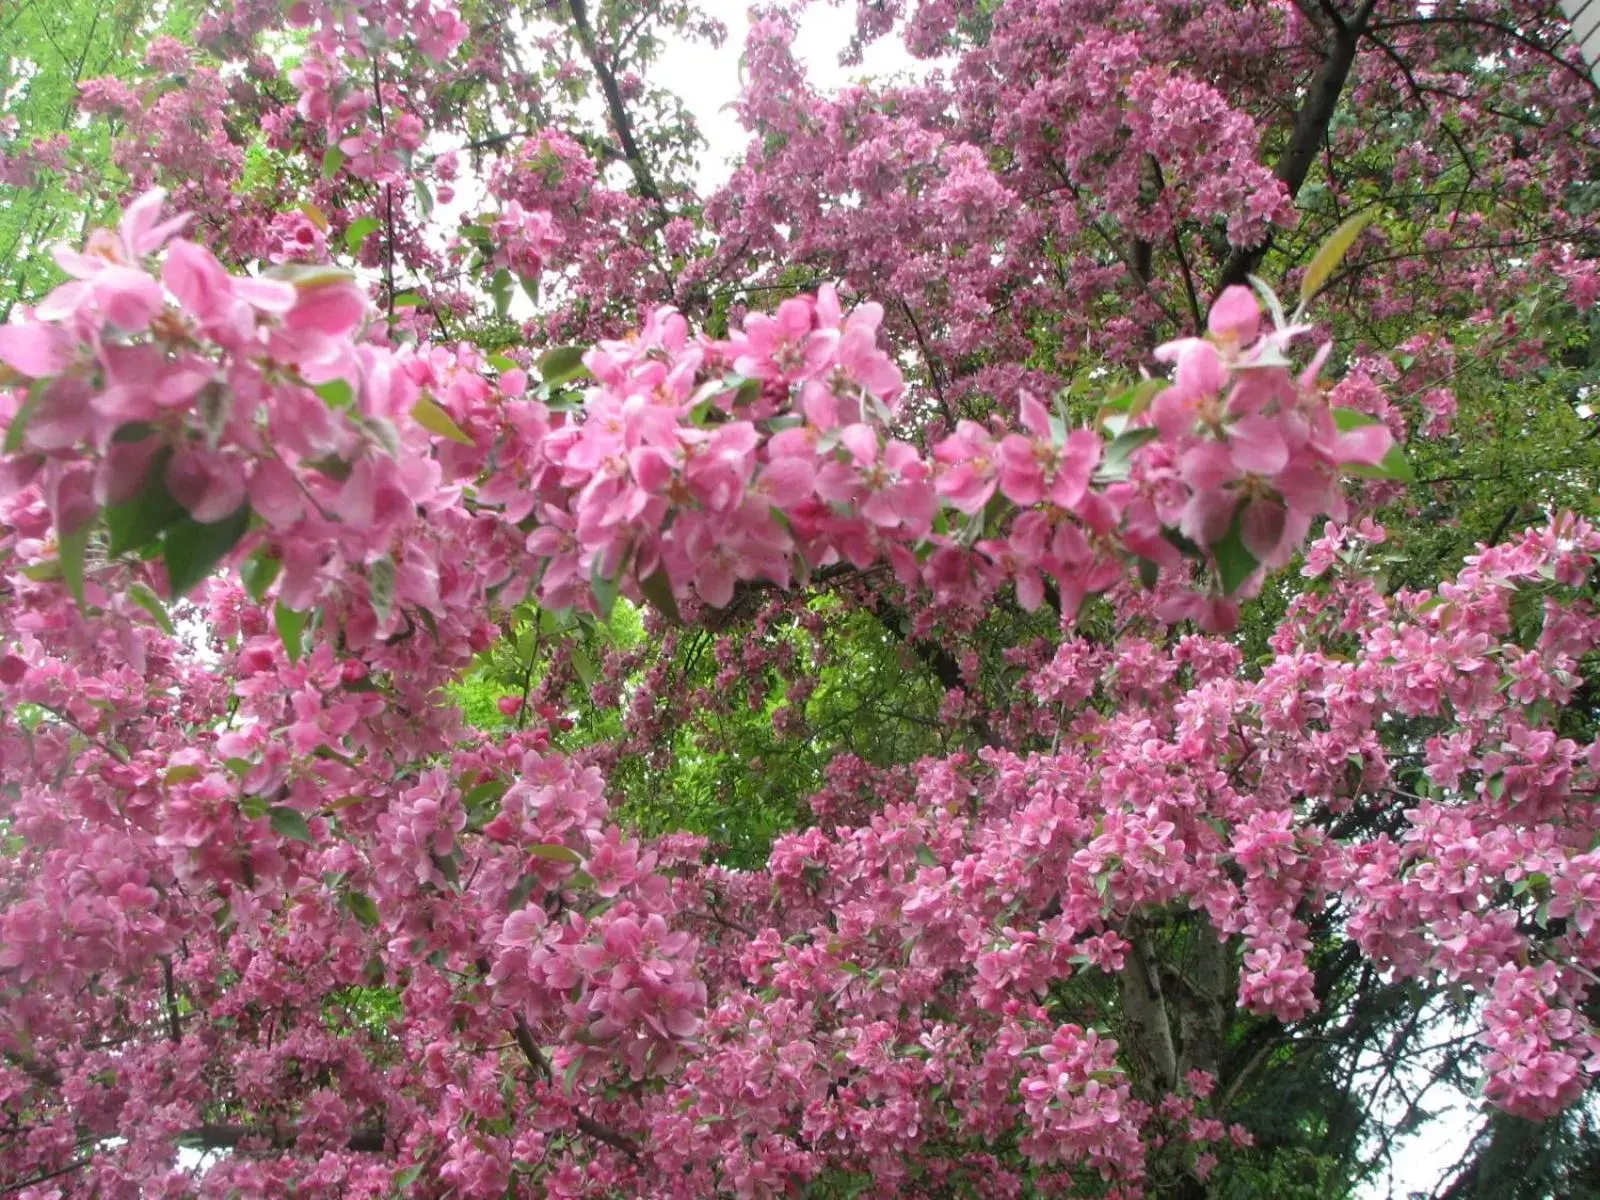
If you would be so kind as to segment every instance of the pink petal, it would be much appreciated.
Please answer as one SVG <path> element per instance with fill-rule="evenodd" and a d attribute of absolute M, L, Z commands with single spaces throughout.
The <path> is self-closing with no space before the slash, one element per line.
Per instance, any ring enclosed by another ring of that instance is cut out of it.
<path fill-rule="evenodd" d="M 1244 472 L 1261 475 L 1275 475 L 1282 471 L 1288 460 L 1288 446 L 1278 422 L 1270 417 L 1252 416 L 1236 422 L 1229 428 L 1228 437 L 1234 463 Z"/>
<path fill-rule="evenodd" d="M 1250 288 L 1240 285 L 1230 285 L 1218 296 L 1208 317 L 1208 330 L 1214 337 L 1247 345 L 1255 339 L 1260 324 L 1260 309 L 1258 301 Z"/>
<path fill-rule="evenodd" d="M 64 369 L 70 358 L 74 339 L 64 330 L 41 323 L 11 324 L 0 326 L 0 361 L 25 376 L 36 379 L 57 375 Z"/>

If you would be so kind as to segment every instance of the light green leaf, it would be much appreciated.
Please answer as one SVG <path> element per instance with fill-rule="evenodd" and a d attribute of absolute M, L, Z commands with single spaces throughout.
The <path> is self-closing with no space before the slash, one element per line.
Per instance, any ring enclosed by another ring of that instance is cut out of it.
<path fill-rule="evenodd" d="M 23 404 L 14 415 L 6 433 L 3 446 L 4 453 L 13 454 L 22 449 L 28 425 L 39 404 L 44 385 L 36 382 L 29 390 Z"/>
<path fill-rule="evenodd" d="M 321 175 L 324 180 L 332 179 L 342 167 L 346 160 L 346 155 L 336 145 L 328 148 L 324 155 L 321 166 Z"/>
<path fill-rule="evenodd" d="M 396 578 L 395 562 L 386 554 L 368 565 L 368 582 L 370 603 L 381 621 L 387 620 L 393 608 Z"/>
<path fill-rule="evenodd" d="M 84 571 L 84 558 L 89 537 L 95 522 L 88 519 L 71 533 L 60 537 L 58 541 L 58 553 L 62 574 L 74 599 L 80 608 L 85 604 Z"/>
<path fill-rule="evenodd" d="M 275 605 L 274 620 L 277 631 L 291 662 L 298 662 L 302 652 L 302 633 L 311 613 L 291 609 L 280 600 Z"/>
<path fill-rule="evenodd" d="M 430 432 L 461 444 L 470 446 L 474 444 L 473 440 L 458 426 L 449 413 L 427 396 L 422 396 L 416 403 L 411 412 L 412 417 L 417 423 Z"/>
<path fill-rule="evenodd" d="M 353 403 L 355 396 L 354 387 L 344 378 L 336 378 L 314 386 L 313 390 L 331 409 L 340 410 L 347 408 Z"/>
<path fill-rule="evenodd" d="M 1301 280 L 1300 291 L 1302 307 L 1310 302 L 1335 271 L 1354 242 L 1378 214 L 1377 209 L 1368 209 L 1349 218 L 1333 231 L 1318 249 Z"/>
<path fill-rule="evenodd" d="M 280 572 L 282 565 L 281 560 L 264 547 L 248 558 L 240 567 L 241 579 L 251 597 L 256 603 L 260 603 Z"/>
<path fill-rule="evenodd" d="M 353 256 L 359 254 L 367 238 L 380 227 L 377 217 L 367 216 L 352 222 L 345 232 L 344 240 L 348 252 Z"/>
<path fill-rule="evenodd" d="M 140 582 L 135 582 L 130 587 L 128 592 L 129 598 L 146 610 L 162 630 L 170 636 L 176 632 L 164 605 L 158 596 L 146 585 Z"/>
<path fill-rule="evenodd" d="M 1413 468 L 1399 445 L 1392 445 L 1379 464 L 1345 464 L 1344 469 L 1348 474 L 1368 479 L 1396 481 L 1406 483 L 1416 483 L 1416 477 Z"/>
<path fill-rule="evenodd" d="M 582 857 L 567 846 L 560 844 L 539 844 L 528 847 L 528 853 L 536 857 L 549 861 L 573 864 L 582 863 Z"/>

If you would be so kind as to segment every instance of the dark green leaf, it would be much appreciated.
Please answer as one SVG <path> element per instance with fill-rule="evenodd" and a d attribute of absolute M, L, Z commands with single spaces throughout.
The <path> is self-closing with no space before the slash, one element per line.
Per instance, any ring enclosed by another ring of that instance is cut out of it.
<path fill-rule="evenodd" d="M 582 361 L 586 348 L 582 346 L 568 345 L 554 348 L 545 353 L 538 361 L 540 374 L 545 383 L 553 387 L 589 374 Z"/>
<path fill-rule="evenodd" d="M 1154 427 L 1140 427 L 1126 430 L 1116 436 L 1107 447 L 1099 469 L 1099 474 L 1106 479 L 1124 478 L 1128 474 L 1133 456 L 1137 450 L 1158 436 L 1160 431 Z"/>
<path fill-rule="evenodd" d="M 1241 530 L 1242 505 L 1225 536 L 1210 547 L 1216 563 L 1220 582 L 1225 594 L 1231 594 L 1256 571 L 1260 564 L 1244 545 Z"/>
<path fill-rule="evenodd" d="M 591 574 L 591 583 L 598 610 L 603 619 L 609 621 L 615 606 L 618 592 L 616 579 L 603 576 L 600 570 L 600 559 L 597 558 Z"/>
<path fill-rule="evenodd" d="M 370 896 L 359 892 L 351 892 L 346 895 L 347 906 L 354 917 L 366 928 L 375 928 L 380 923 L 380 914 L 376 904 Z"/>
<path fill-rule="evenodd" d="M 275 805 L 268 810 L 269 826 L 276 835 L 314 845 L 314 839 L 306 819 L 298 810 L 282 805 Z"/>
<path fill-rule="evenodd" d="M 163 556 L 168 572 L 170 590 L 174 598 L 186 593 L 208 575 L 217 563 L 245 535 L 250 519 L 250 507 L 246 502 L 228 516 L 214 523 L 200 523 L 186 516 L 169 526 L 164 536 Z"/>
<path fill-rule="evenodd" d="M 674 624 L 681 624 L 681 618 L 670 579 L 664 568 L 659 567 L 650 576 L 640 581 L 641 588 L 646 599 Z"/>
<path fill-rule="evenodd" d="M 130 499 L 120 504 L 107 506 L 104 515 L 109 535 L 108 554 L 117 555 L 149 545 L 175 522 L 186 517 L 185 509 L 169 494 L 165 480 L 170 451 L 164 450 L 154 457 L 143 487 Z"/>

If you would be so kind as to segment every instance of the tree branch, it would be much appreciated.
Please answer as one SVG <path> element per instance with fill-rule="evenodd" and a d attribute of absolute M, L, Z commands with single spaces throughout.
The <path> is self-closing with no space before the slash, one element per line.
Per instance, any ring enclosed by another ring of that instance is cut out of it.
<path fill-rule="evenodd" d="M 567 0 L 579 43 L 596 73 L 606 100 L 612 126 L 635 178 L 639 192 L 665 215 L 666 211 L 665 201 L 654 180 L 634 134 L 617 79 L 611 67 L 600 54 L 587 14 L 584 0 Z"/>
<path fill-rule="evenodd" d="M 1361 8 L 1351 20 L 1341 22 L 1333 29 L 1327 54 L 1297 114 L 1290 140 L 1280 155 L 1274 170 L 1275 177 L 1283 183 L 1291 199 L 1297 195 L 1325 138 L 1356 56 L 1360 38 L 1367 28 L 1376 0 L 1363 0 Z M 1259 264 L 1271 244 L 1271 233 L 1255 246 L 1234 248 L 1223 268 L 1217 291 L 1231 285 L 1244 283 Z"/>

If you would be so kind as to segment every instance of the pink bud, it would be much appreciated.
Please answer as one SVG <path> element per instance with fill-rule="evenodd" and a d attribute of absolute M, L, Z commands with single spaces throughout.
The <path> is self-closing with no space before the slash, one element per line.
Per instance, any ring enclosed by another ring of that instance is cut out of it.
<path fill-rule="evenodd" d="M 1208 328 L 1211 335 L 1218 340 L 1247 344 L 1254 340 L 1259 329 L 1260 308 L 1255 296 L 1249 288 L 1241 285 L 1232 285 L 1223 290 L 1213 305 L 1208 318 Z"/>

